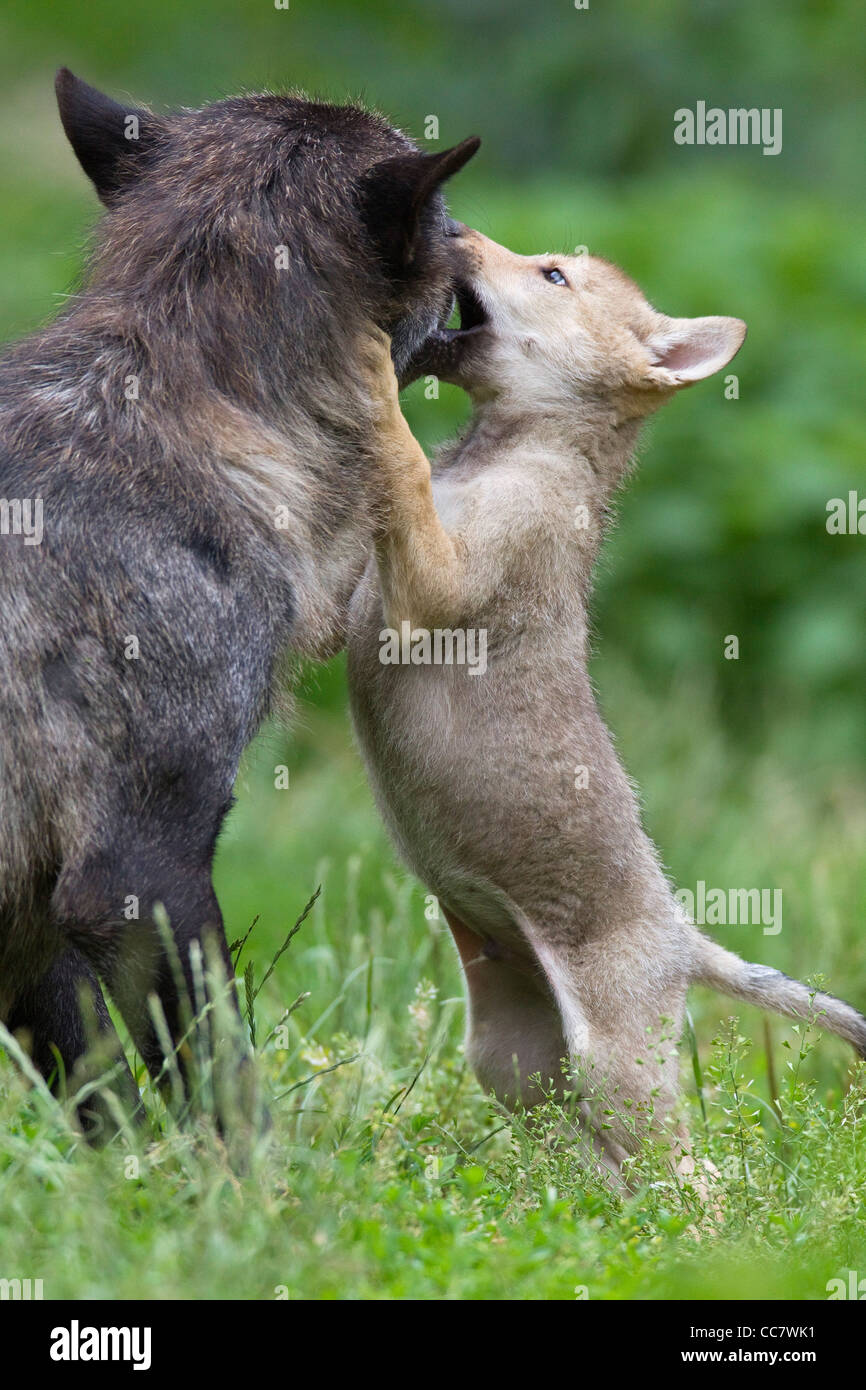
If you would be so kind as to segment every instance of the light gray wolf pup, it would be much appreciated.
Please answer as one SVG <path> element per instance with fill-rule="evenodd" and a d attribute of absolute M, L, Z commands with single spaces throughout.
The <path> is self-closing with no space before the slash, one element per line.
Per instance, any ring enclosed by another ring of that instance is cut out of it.
<path fill-rule="evenodd" d="M 848 1005 L 760 965 L 745 963 L 686 922 L 641 822 L 636 797 L 596 706 L 588 671 L 588 596 L 609 503 L 627 473 L 643 420 L 681 388 L 721 370 L 739 349 L 747 330 L 738 318 L 677 319 L 658 313 L 620 269 L 594 256 L 518 256 L 466 228 L 462 230 L 463 279 L 458 292 L 463 324 L 432 341 L 425 369 L 467 388 L 475 408 L 467 435 L 438 455 L 433 472 L 400 413 L 393 376 L 384 353 L 380 459 L 384 512 L 372 563 L 352 602 L 348 650 L 354 722 L 380 807 L 403 856 L 440 901 L 458 948 L 468 987 L 467 1054 L 482 1084 L 508 1104 L 538 1098 L 531 1079 L 578 1091 L 583 1126 L 600 1162 L 615 1174 L 645 1133 L 671 1116 L 679 1089 L 676 1050 L 688 986 L 695 981 L 796 1019 L 813 1014 L 864 1053 L 866 1020 Z M 486 633 L 486 670 L 444 655 L 455 632 Z M 409 664 L 388 664 L 403 623 L 411 640 Z M 423 635 L 439 633 L 442 662 L 429 664 L 436 644 Z"/>

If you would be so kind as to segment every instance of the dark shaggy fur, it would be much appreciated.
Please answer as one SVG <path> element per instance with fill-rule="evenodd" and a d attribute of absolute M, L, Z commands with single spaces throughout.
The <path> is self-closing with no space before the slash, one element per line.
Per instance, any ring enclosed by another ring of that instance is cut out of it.
<path fill-rule="evenodd" d="M 282 656 L 292 651 L 326 655 L 343 643 L 347 602 L 367 560 L 375 500 L 367 483 L 372 420 L 359 358 L 372 323 L 392 332 L 397 372 L 408 375 L 410 359 L 450 308 L 452 282 L 446 213 L 438 186 L 473 154 L 478 142 L 426 156 L 376 114 L 290 96 L 252 95 L 164 117 L 125 110 L 61 69 L 56 86 L 64 128 L 106 207 L 85 288 L 52 325 L 8 351 L 0 363 L 0 499 L 42 499 L 44 534 L 36 545 L 6 525 L 0 549 L 0 1018 L 29 1034 L 34 1056 L 50 1070 L 55 1046 L 68 1074 L 81 1054 L 84 1034 L 76 1002 L 80 984 L 97 997 L 97 1022 L 107 1026 L 94 973 L 109 986 L 151 1071 L 164 1061 L 145 1006 L 148 989 L 157 989 L 176 1037 L 179 1002 L 153 926 L 153 904 L 164 903 L 188 981 L 190 945 L 211 928 L 225 942 L 210 866 L 242 750 L 266 713 Z"/>

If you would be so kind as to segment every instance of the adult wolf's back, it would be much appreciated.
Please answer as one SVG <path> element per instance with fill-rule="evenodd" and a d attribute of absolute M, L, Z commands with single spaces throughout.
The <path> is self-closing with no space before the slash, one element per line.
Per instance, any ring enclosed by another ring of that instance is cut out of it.
<path fill-rule="evenodd" d="M 373 324 L 392 332 L 399 371 L 451 307 L 448 223 L 438 186 L 476 151 L 477 140 L 439 154 L 423 154 L 376 114 L 285 95 L 248 96 L 165 117 L 121 107 L 61 69 L 56 85 L 64 129 L 106 208 L 84 289 L 52 325 L 8 352 L 0 363 L 0 499 L 42 501 L 42 543 L 7 526 L 0 546 L 0 1017 L 29 1032 L 40 1063 L 53 1066 L 52 1043 L 69 1071 L 84 1046 L 76 992 L 85 978 L 100 1002 L 94 972 L 112 989 L 151 1070 L 163 1062 L 145 1002 L 154 987 L 176 1032 L 178 1000 L 153 924 L 153 904 L 164 903 L 188 977 L 190 945 L 210 926 L 223 938 L 210 865 L 242 749 L 263 717 L 281 654 L 292 648 L 323 655 L 342 644 L 347 603 L 365 562 L 373 520 L 366 465 L 373 435 L 362 361 Z"/>

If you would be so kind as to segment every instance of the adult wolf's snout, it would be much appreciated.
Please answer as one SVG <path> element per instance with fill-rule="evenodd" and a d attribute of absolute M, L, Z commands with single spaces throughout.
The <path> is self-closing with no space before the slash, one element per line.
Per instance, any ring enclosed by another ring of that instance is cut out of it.
<path fill-rule="evenodd" d="M 428 340 L 447 323 L 453 308 L 455 273 L 452 257 L 453 228 L 461 226 L 447 216 L 442 187 L 474 156 L 481 144 L 479 137 L 472 136 L 445 151 L 428 153 L 412 148 L 375 164 L 367 173 L 360 188 L 360 205 L 372 248 L 390 286 L 393 307 L 385 310 L 382 325 L 391 334 L 393 362 L 402 387 L 420 375 L 416 360 Z"/>

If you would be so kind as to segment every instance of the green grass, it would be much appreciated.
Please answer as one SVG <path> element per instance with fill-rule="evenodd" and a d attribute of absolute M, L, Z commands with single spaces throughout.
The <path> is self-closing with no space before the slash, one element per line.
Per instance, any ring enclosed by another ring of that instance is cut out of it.
<path fill-rule="evenodd" d="M 67 1112 L 31 1088 L 8 1057 L 0 1064 L 0 1276 L 43 1278 L 46 1297 L 169 1298 L 565 1298 L 825 1298 L 828 1279 L 866 1268 L 863 1119 L 866 1076 L 838 1041 L 775 1019 L 766 1034 L 761 1015 L 744 1011 L 735 1025 L 730 1002 L 703 991 L 692 997 L 705 1123 L 688 1043 L 682 1048 L 682 1074 L 696 1151 L 719 1168 L 715 1210 L 673 1180 L 660 1154 L 647 1151 L 635 1163 L 635 1195 L 615 1198 L 583 1165 L 555 1106 L 531 1119 L 508 1117 L 481 1094 L 462 1057 L 463 1000 L 459 973 L 447 934 L 426 918 L 423 890 L 394 862 L 339 709 L 340 668 L 321 677 L 320 708 L 303 705 L 294 737 L 271 727 L 250 751 L 216 875 L 230 938 L 239 938 L 259 913 L 240 966 L 252 962 L 255 988 L 318 884 L 321 894 L 256 998 L 254 1012 L 261 1084 L 270 1101 L 271 1127 L 231 1160 L 207 1115 L 181 1128 L 151 1094 L 149 1129 L 94 1153 L 76 1137 Z M 782 886 L 785 908 L 783 932 L 767 937 L 754 927 L 719 928 L 717 934 L 741 953 L 805 975 L 822 971 L 830 988 L 861 1005 L 866 1001 L 864 794 L 841 774 L 809 764 L 807 735 L 790 717 L 760 754 L 725 742 L 705 691 L 676 685 L 664 704 L 640 694 L 628 672 L 599 667 L 605 703 L 630 769 L 645 789 L 647 819 L 678 882 Z M 274 788 L 274 766 L 290 766 L 289 790 Z"/>

